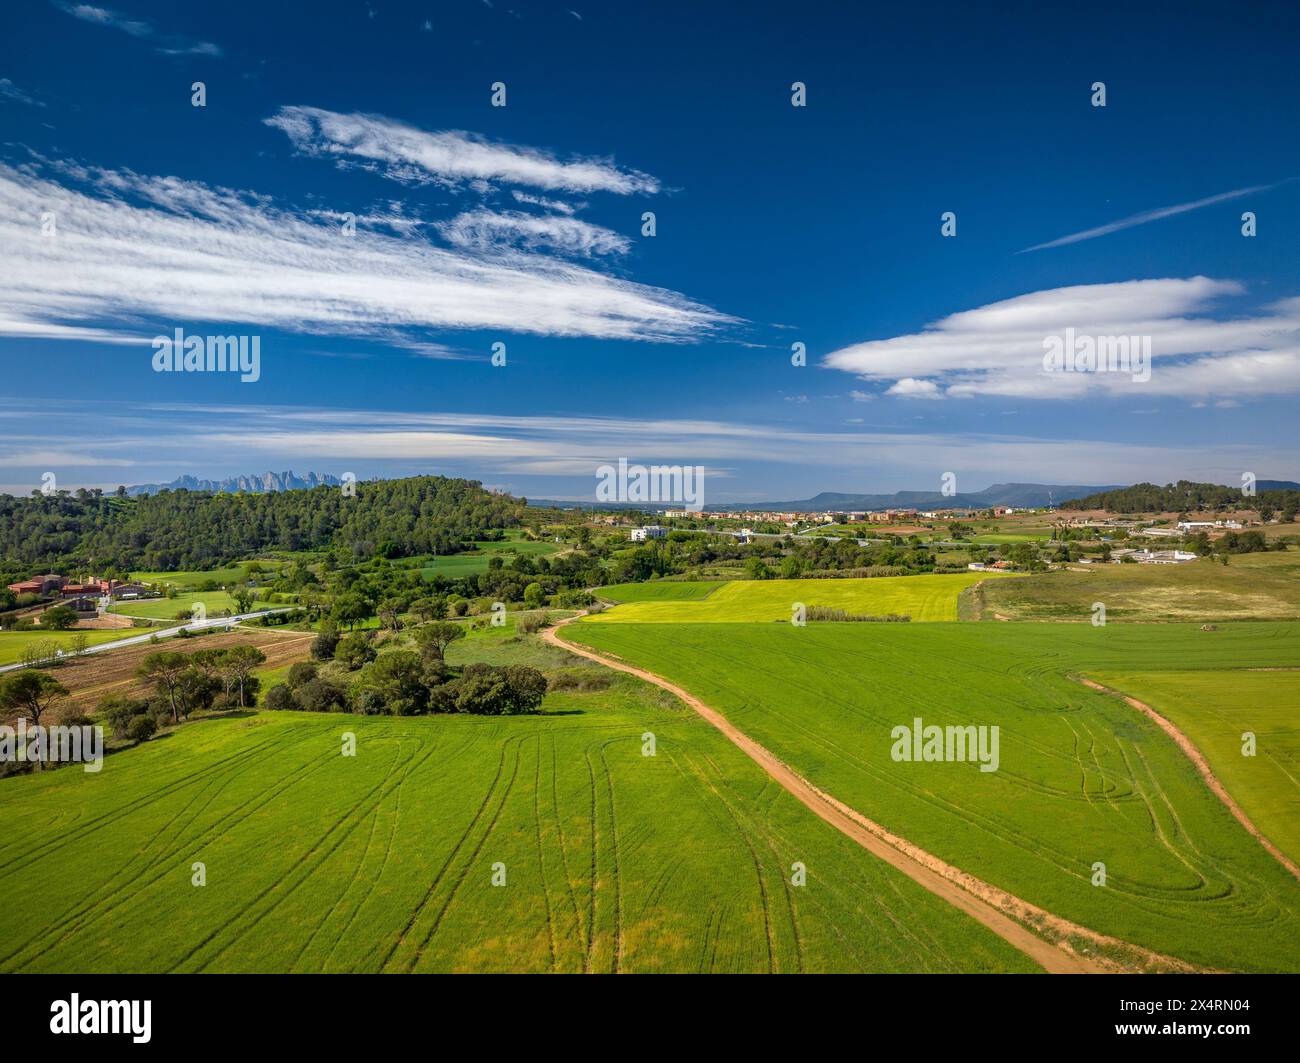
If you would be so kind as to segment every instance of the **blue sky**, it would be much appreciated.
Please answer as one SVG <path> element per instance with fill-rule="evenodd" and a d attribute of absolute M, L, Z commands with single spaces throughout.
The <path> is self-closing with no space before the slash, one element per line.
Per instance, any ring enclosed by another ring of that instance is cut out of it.
<path fill-rule="evenodd" d="M 1293 5 L 1183 6 L 1091 4 L 1073 13 L 1007 4 L 996 15 L 953 4 L 598 4 L 519 0 L 289 4 L 95 4 L 23 0 L 6 8 L 0 68 L 0 489 L 27 493 L 51 470 L 61 486 L 104 485 L 293 468 L 364 477 L 446 472 L 536 497 L 591 498 L 597 464 L 618 460 L 703 465 L 709 502 L 934 487 L 948 471 L 969 491 L 999 480 L 1078 483 L 1299 477 L 1294 407 L 1300 387 L 1300 80 L 1294 74 L 1300 17 Z M 260 337 L 261 376 L 153 372 L 151 338 L 174 332 Z M 1043 372 L 1043 340 L 1067 328 L 1092 336 L 1150 336 L 1151 375 Z M 793 342 L 807 345 L 807 366 L 790 365 Z M 943 212 L 956 213 L 956 236 L 940 235 Z M 791 106 L 793 82 L 806 84 L 807 106 Z M 1258 235 L 1242 236 L 1242 212 L 1254 212 Z M 492 83 L 505 83 L 506 107 L 491 106 Z M 204 82 L 207 106 L 192 107 L 192 83 Z M 487 361 L 496 342 L 506 344 L 506 366 Z M 642 236 L 643 212 L 655 213 L 657 234 Z M 1096 81 L 1106 84 L 1106 107 L 1091 105 Z"/>

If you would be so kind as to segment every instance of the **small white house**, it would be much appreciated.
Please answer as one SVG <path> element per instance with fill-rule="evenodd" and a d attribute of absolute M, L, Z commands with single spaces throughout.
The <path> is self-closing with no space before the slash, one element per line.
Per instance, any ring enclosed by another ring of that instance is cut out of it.
<path fill-rule="evenodd" d="M 666 538 L 667 530 L 661 526 L 652 525 L 633 529 L 630 534 L 630 540 L 638 542 L 642 542 L 650 540 Z"/>

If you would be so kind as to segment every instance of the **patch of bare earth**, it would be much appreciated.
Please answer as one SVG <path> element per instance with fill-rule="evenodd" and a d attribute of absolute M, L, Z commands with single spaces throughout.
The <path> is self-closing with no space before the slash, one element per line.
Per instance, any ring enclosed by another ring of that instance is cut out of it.
<path fill-rule="evenodd" d="M 152 689 L 134 674 L 141 663 L 150 653 L 164 650 L 191 653 L 206 649 L 224 649 L 242 645 L 253 645 L 267 655 L 267 661 L 263 668 L 280 668 L 307 658 L 314 635 L 310 633 L 241 627 L 230 633 L 210 634 L 188 639 L 170 637 L 155 644 L 145 643 L 65 661 L 52 673 L 71 693 L 64 705 L 80 712 L 91 712 L 105 698 L 111 695 L 142 697 L 150 693 Z"/>

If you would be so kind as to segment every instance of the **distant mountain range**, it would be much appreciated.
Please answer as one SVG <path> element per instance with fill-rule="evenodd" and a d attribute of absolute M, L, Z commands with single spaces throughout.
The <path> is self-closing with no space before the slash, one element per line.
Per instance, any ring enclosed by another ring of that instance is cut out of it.
<path fill-rule="evenodd" d="M 291 471 L 286 471 L 230 477 L 219 480 L 202 479 L 189 475 L 183 475 L 168 483 L 135 485 L 127 488 L 128 495 L 135 496 L 155 494 L 163 490 L 175 490 L 182 489 L 220 493 L 266 493 L 313 488 L 319 486 L 339 486 L 343 482 L 333 475 L 310 472 L 301 477 Z"/>
<path fill-rule="evenodd" d="M 987 508 L 996 506 L 1037 507 L 1059 504 L 1063 501 L 1119 488 L 1115 486 L 1025 484 L 995 484 L 981 491 L 944 495 L 939 491 L 901 491 L 890 494 L 858 494 L 823 492 L 808 499 L 789 501 L 712 503 L 704 507 L 707 512 L 730 511 L 852 511 L 909 508 Z M 637 509 L 653 511 L 665 508 L 679 508 L 665 503 L 601 503 L 529 499 L 530 506 L 570 509 Z"/>

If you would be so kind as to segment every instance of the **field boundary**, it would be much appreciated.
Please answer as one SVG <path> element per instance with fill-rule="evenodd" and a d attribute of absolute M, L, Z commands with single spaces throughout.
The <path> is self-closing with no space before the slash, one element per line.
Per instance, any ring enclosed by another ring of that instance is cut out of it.
<path fill-rule="evenodd" d="M 1051 973 L 1200 972 L 1201 968 L 1083 927 L 968 874 L 881 826 L 811 783 L 765 747 L 741 731 L 721 713 L 664 677 L 562 639 L 558 629 L 580 618 L 582 614 L 562 620 L 542 633 L 543 640 L 607 667 L 637 676 L 675 695 L 718 730 L 810 811 L 864 848 L 985 926 Z M 1085 954 L 1084 943 L 1103 950 L 1105 954 Z"/>
<path fill-rule="evenodd" d="M 1170 736 L 1178 747 L 1193 764 L 1208 787 L 1238 821 L 1262 846 L 1274 858 L 1296 879 L 1300 881 L 1300 867 L 1282 852 L 1253 822 L 1214 773 L 1207 760 L 1188 735 L 1174 723 L 1143 701 L 1090 679 L 1078 675 L 1070 677 L 1088 688 L 1123 700 L 1130 706 L 1148 717 Z"/>

